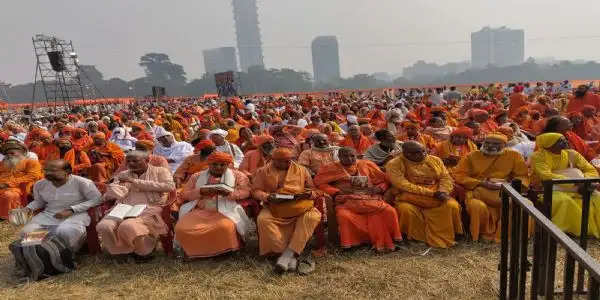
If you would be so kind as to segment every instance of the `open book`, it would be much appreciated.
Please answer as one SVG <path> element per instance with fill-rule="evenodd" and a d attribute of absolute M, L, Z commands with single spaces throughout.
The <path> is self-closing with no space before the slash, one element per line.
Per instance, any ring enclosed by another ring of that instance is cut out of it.
<path fill-rule="evenodd" d="M 147 206 L 146 204 L 134 205 L 135 206 L 124 204 L 117 204 L 111 211 L 107 216 L 119 219 L 121 220 L 129 218 L 133 218 L 137 217 L 144 211 Z"/>
<path fill-rule="evenodd" d="M 43 230 L 38 230 L 26 233 L 25 233 L 21 243 L 22 246 L 29 246 L 40 245 L 49 232 L 48 230 L 44 230 L 42 229 Z"/>
<path fill-rule="evenodd" d="M 208 189 L 208 188 L 220 190 L 226 191 L 231 193 L 232 192 L 235 190 L 232 187 L 225 184 L 220 183 L 218 184 L 204 185 L 199 187 L 200 189 L 204 188 Z"/>

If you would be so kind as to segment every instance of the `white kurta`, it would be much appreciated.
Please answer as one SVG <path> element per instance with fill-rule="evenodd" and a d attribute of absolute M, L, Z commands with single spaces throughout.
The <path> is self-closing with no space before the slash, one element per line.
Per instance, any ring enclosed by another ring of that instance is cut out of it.
<path fill-rule="evenodd" d="M 240 148 L 236 145 L 228 142 L 226 140 L 224 144 L 220 146 L 216 146 L 216 151 L 230 154 L 232 156 L 233 160 L 234 168 L 237 169 L 242 162 L 244 158 L 244 155 Z M 232 151 L 233 148 L 233 153 Z"/>
<path fill-rule="evenodd" d="M 193 154 L 194 148 L 192 145 L 186 142 L 175 142 L 169 147 L 164 147 L 161 143 L 157 141 L 156 146 L 154 150 L 155 155 L 163 156 L 167 160 L 171 159 L 176 162 L 169 163 L 169 169 L 173 174 L 181 164 L 185 158 Z"/>
<path fill-rule="evenodd" d="M 43 208 L 43 211 L 34 216 L 21 232 L 21 234 L 43 228 L 49 229 L 64 240 L 73 251 L 77 251 L 81 246 L 85 240 L 86 228 L 90 223 L 90 219 L 87 210 L 101 203 L 101 194 L 91 180 L 75 175 L 70 175 L 70 177 L 64 185 L 57 187 L 53 185 L 50 181 L 43 179 L 34 184 L 33 191 L 34 200 L 26 206 L 33 211 Z M 54 217 L 55 214 L 70 207 L 75 213 L 67 219 L 58 219 Z"/>

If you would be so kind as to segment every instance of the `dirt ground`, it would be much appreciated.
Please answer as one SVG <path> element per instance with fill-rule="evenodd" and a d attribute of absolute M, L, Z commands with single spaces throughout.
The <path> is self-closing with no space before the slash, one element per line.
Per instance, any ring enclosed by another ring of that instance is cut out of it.
<path fill-rule="evenodd" d="M 257 299 L 388 299 L 497 299 L 499 246 L 494 244 L 465 242 L 449 250 L 433 249 L 423 256 L 426 248 L 423 244 L 412 244 L 405 249 L 386 254 L 377 254 L 367 249 L 344 251 L 330 249 L 327 256 L 316 259 L 317 267 L 313 274 L 306 276 L 292 274 L 278 275 L 274 273 L 271 261 L 257 256 L 257 246 L 254 240 L 242 252 L 222 257 L 185 262 L 164 256 L 161 251 L 151 263 L 138 265 L 133 263 L 118 264 L 104 255 L 92 256 L 80 256 L 78 269 L 70 273 L 33 283 L 19 284 L 12 274 L 13 262 L 7 247 L 15 235 L 16 230 L 4 221 L 0 226 L 0 299 L 109 299 L 120 298 L 153 299 L 177 299 L 188 298 L 205 299 L 228 298 Z M 593 241 L 591 247 L 594 257 L 600 257 L 600 243 Z M 562 260 L 562 252 L 558 252 L 558 261 Z M 557 281 L 563 277 L 557 273 Z"/>

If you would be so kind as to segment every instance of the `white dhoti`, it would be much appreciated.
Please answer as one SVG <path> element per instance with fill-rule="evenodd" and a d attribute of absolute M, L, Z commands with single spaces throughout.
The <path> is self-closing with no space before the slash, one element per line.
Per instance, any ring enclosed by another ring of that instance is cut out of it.
<path fill-rule="evenodd" d="M 50 231 L 50 233 L 57 235 L 66 242 L 68 247 L 75 253 L 82 247 L 86 239 L 86 227 L 90 225 L 91 220 L 87 212 L 75 214 L 65 219 L 57 219 L 52 215 L 45 212 L 41 212 L 32 218 L 23 228 L 20 233 L 21 238 L 26 233 L 41 229 L 46 229 Z"/>

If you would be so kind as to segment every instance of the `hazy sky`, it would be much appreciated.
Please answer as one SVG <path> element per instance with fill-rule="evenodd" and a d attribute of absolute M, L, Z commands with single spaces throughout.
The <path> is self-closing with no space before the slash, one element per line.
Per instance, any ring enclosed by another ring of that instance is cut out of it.
<path fill-rule="evenodd" d="M 398 73 L 406 66 L 420 59 L 441 63 L 470 59 L 470 33 L 486 25 L 497 26 L 504 25 L 525 30 L 525 56 L 599 60 L 600 56 L 600 1 L 596 0 L 415 0 L 411 1 L 387 0 L 258 0 L 260 23 L 266 67 L 287 67 L 312 72 L 310 45 L 312 39 L 319 35 L 337 35 L 340 45 L 341 70 L 343 77 L 358 73 L 386 72 Z M 183 65 L 190 79 L 198 77 L 204 72 L 202 49 L 235 45 L 231 0 L 22 0 L 7 0 L 3 2 L 0 20 L 0 79 L 14 84 L 32 81 L 35 62 L 30 38 L 37 33 L 53 34 L 73 41 L 82 64 L 95 64 L 106 78 L 117 77 L 132 79 L 143 75 L 143 70 L 137 65 L 140 56 L 148 52 L 163 52 L 168 54 L 173 62 Z"/>

